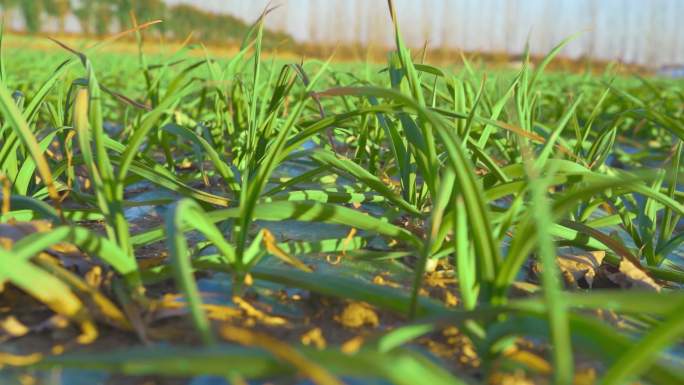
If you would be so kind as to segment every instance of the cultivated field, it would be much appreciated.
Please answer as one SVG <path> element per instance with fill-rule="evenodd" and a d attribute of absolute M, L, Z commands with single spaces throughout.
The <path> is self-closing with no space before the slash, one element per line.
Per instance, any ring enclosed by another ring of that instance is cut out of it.
<path fill-rule="evenodd" d="M 0 70 L 0 179 L 2 186 L 0 237 L 0 383 L 17 384 L 418 384 L 683 384 L 684 293 L 684 196 L 681 160 L 684 131 L 684 81 L 618 75 L 609 67 L 603 74 L 544 72 L 567 40 L 534 65 L 526 59 L 518 70 L 490 70 L 464 60 L 456 68 L 438 68 L 405 47 L 395 21 L 396 49 L 384 65 L 262 58 L 263 23 L 258 21 L 234 55 L 214 57 L 200 46 L 176 46 L 160 50 L 143 44 L 147 24 L 127 35 L 138 39 L 134 52 L 109 51 L 111 41 L 78 48 L 56 42 L 51 50 L 25 49 L 16 45 L 3 49 Z"/>

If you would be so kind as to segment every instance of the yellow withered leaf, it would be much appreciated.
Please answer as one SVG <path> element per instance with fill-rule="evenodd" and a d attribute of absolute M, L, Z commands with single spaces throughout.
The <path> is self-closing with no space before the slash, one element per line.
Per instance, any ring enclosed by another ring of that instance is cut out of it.
<path fill-rule="evenodd" d="M 85 274 L 85 280 L 87 284 L 94 288 L 99 288 L 102 283 L 103 278 L 103 274 L 101 266 L 95 266 Z"/>
<path fill-rule="evenodd" d="M 0 182 L 2 185 L 2 202 L 0 211 L 0 215 L 5 216 L 10 210 L 10 205 L 11 185 L 9 180 L 4 173 L 0 173 Z"/>
<path fill-rule="evenodd" d="M 511 351 L 506 353 L 506 355 L 509 359 L 519 363 L 541 374 L 548 374 L 552 373 L 552 369 L 551 365 L 548 361 L 532 352 L 526 350 L 512 349 Z"/>
<path fill-rule="evenodd" d="M 348 354 L 353 354 L 359 351 L 361 347 L 362 347 L 365 340 L 362 336 L 356 336 L 352 338 L 343 343 L 340 348 L 343 353 Z"/>
<path fill-rule="evenodd" d="M 277 244 L 276 238 L 270 231 L 266 229 L 262 229 L 263 237 L 263 242 L 268 252 L 273 255 L 280 259 L 284 262 L 289 264 L 296 268 L 306 272 L 312 272 L 312 269 L 308 266 L 295 257 L 290 255 L 280 248 Z"/>
<path fill-rule="evenodd" d="M 18 355 L 2 352 L 0 352 L 0 369 L 6 365 L 13 366 L 25 366 L 34 364 L 38 362 L 43 358 L 42 354 L 38 353 L 34 353 L 26 355 Z"/>
<path fill-rule="evenodd" d="M 132 327 L 123 313 L 116 305 L 98 290 L 96 286 L 87 282 L 88 275 L 85 280 L 68 270 L 61 267 L 56 259 L 46 254 L 40 254 L 36 260 L 38 264 L 63 282 L 69 285 L 70 289 L 82 296 L 102 317 L 115 326 L 124 330 L 132 330 Z M 90 279 L 96 279 L 91 276 Z"/>
<path fill-rule="evenodd" d="M 343 242 L 342 255 L 346 255 L 347 250 L 350 244 L 357 232 L 356 228 L 351 228 L 351 229 L 346 237 Z"/>
<path fill-rule="evenodd" d="M 344 326 L 350 328 L 359 328 L 367 325 L 373 327 L 379 326 L 379 318 L 376 312 L 367 304 L 359 302 L 350 302 L 345 308 L 340 315 L 335 317 L 335 320 L 342 324 Z"/>
<path fill-rule="evenodd" d="M 247 329 L 230 326 L 224 326 L 220 332 L 221 336 L 226 340 L 233 341 L 246 346 L 254 346 L 262 348 L 268 351 L 279 359 L 288 363 L 294 367 L 303 375 L 309 378 L 315 383 L 319 385 L 341 385 L 343 384 L 325 369 L 307 358 L 289 345 L 265 334 L 257 333 Z"/>
<path fill-rule="evenodd" d="M 0 329 L 6 334 L 12 337 L 19 337 L 27 334 L 31 330 L 13 316 L 8 316 L 8 317 L 0 321 Z"/>
<path fill-rule="evenodd" d="M 257 309 L 252 305 L 237 295 L 233 297 L 233 302 L 244 311 L 246 315 L 255 319 L 259 321 L 264 324 L 276 326 L 283 325 L 287 324 L 287 320 L 283 318 L 269 315 Z"/>
<path fill-rule="evenodd" d="M 327 344 L 322 331 L 320 328 L 316 327 L 316 328 L 312 329 L 305 333 L 301 336 L 301 340 L 302 344 L 308 346 L 312 345 L 316 347 L 316 348 L 320 350 L 326 348 Z"/>

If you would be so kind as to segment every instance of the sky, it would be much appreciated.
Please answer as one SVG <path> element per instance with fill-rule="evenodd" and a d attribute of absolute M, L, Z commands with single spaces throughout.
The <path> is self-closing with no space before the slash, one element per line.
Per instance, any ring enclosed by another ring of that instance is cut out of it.
<path fill-rule="evenodd" d="M 521 53 L 528 38 L 532 53 L 543 54 L 564 38 L 581 33 L 562 54 L 575 58 L 587 53 L 597 58 L 643 64 L 654 67 L 670 64 L 684 64 L 684 0 L 395 0 L 403 34 L 410 45 L 421 47 L 426 40 L 433 49 L 443 46 L 460 49 L 515 54 Z M 300 41 L 327 42 L 359 42 L 388 46 L 392 44 L 391 28 L 385 0 L 273 0 L 269 3 L 282 6 L 270 15 L 266 23 L 269 27 L 287 32 Z M 269 2 L 268 0 L 165 0 L 169 4 L 190 3 L 215 12 L 229 13 L 249 21 L 254 20 Z"/>

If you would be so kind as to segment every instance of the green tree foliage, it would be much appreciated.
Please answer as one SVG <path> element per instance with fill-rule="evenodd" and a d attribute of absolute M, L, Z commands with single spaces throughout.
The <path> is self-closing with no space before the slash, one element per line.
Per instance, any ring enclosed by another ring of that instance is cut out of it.
<path fill-rule="evenodd" d="M 118 27 L 123 30 L 130 26 L 130 12 L 133 11 L 133 0 L 113 0 L 115 11 L 115 17 L 118 23 Z"/>
<path fill-rule="evenodd" d="M 96 0 L 80 0 L 78 5 L 73 8 L 73 13 L 77 18 L 79 22 L 80 26 L 82 32 L 86 34 L 92 34 L 93 17 L 95 13 Z"/>
<path fill-rule="evenodd" d="M 41 24 L 41 17 L 43 5 L 43 1 L 39 0 L 20 0 L 18 5 L 25 22 L 25 26 L 28 32 L 32 33 L 39 32 Z"/>
<path fill-rule="evenodd" d="M 71 4 L 69 0 L 43 0 L 44 7 L 46 13 L 50 16 L 56 18 L 58 25 L 59 31 L 62 32 L 65 30 L 65 21 L 67 17 L 71 10 Z"/>
<path fill-rule="evenodd" d="M 40 32 L 42 16 L 46 15 L 57 19 L 59 31 L 64 31 L 66 17 L 72 13 L 77 19 L 81 30 L 84 34 L 102 36 L 117 30 L 121 31 L 132 27 L 131 13 L 141 22 L 159 19 L 165 21 L 154 28 L 156 32 L 168 38 L 183 40 L 192 33 L 194 38 L 206 42 L 239 42 L 248 29 L 248 25 L 243 21 L 231 15 L 211 13 L 189 4 L 168 5 L 162 0 L 0 0 L 0 5 L 3 11 L 18 9 L 29 32 Z M 295 41 L 287 34 L 278 32 L 264 31 L 264 47 L 285 46 L 292 48 Z"/>
<path fill-rule="evenodd" d="M 74 13 L 78 19 L 83 32 L 87 34 L 95 34 L 99 36 L 106 35 L 110 30 L 112 19 L 118 6 L 117 2 L 115 2 L 108 0 L 80 0 L 78 5 L 74 9 Z"/>
<path fill-rule="evenodd" d="M 114 8 L 110 1 L 97 1 L 94 8 L 94 26 L 93 30 L 98 36 L 102 36 L 107 34 L 110 30 Z"/>

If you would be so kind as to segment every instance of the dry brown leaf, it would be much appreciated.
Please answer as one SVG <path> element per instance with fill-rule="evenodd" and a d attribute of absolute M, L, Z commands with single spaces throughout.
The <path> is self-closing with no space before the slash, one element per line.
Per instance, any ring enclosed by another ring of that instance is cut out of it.
<path fill-rule="evenodd" d="M 614 311 L 612 310 L 600 309 L 596 309 L 594 312 L 598 318 L 603 320 L 617 328 L 624 328 L 626 325 L 624 319 Z"/>
<path fill-rule="evenodd" d="M 594 280 L 605 257 L 605 251 L 594 251 L 585 253 L 560 254 L 556 259 L 558 267 L 566 283 L 571 286 L 576 287 L 579 280 L 584 279 L 590 288 L 592 287 Z M 532 266 L 532 272 L 537 275 L 540 275 L 543 269 L 541 263 L 535 261 Z"/>
<path fill-rule="evenodd" d="M 130 323 L 126 317 L 114 302 L 113 302 L 97 289 L 94 285 L 90 285 L 79 276 L 60 266 L 58 260 L 46 254 L 41 254 L 35 259 L 39 265 L 65 283 L 76 293 L 78 293 L 84 304 L 88 306 L 97 318 L 99 318 L 113 326 L 126 330 L 132 330 Z"/>
<path fill-rule="evenodd" d="M 657 283 L 643 270 L 635 265 L 630 260 L 622 259 L 619 265 L 619 272 L 608 275 L 609 279 L 623 288 L 630 288 L 634 287 L 638 288 L 651 290 L 659 292 L 661 290 L 661 286 Z"/>
<path fill-rule="evenodd" d="M 33 220 L 35 221 L 22 222 L 0 223 L 0 247 L 9 250 L 14 243 L 31 234 L 50 231 L 53 228 L 51 222 L 44 220 Z M 84 255 L 72 244 L 64 243 L 57 243 L 46 250 L 48 253 L 59 257 L 66 268 L 72 265 L 84 265 L 85 261 Z"/>
<path fill-rule="evenodd" d="M 0 223 L 0 239 L 4 239 L 3 244 L 6 244 L 8 239 L 10 244 L 16 242 L 28 235 L 38 232 L 43 232 L 48 231 L 53 227 L 49 221 L 41 220 L 35 220 L 37 221 L 6 223 Z"/>
<path fill-rule="evenodd" d="M 567 272 L 577 281 L 584 278 L 590 288 L 592 287 L 594 279 L 602 262 L 605 257 L 605 251 L 593 251 L 584 254 L 566 255 L 561 255 L 557 257 L 557 262 L 562 272 Z"/>
<path fill-rule="evenodd" d="M 53 266 L 56 270 L 50 270 L 51 273 L 56 274 L 62 270 L 67 275 L 57 274 L 60 276 L 52 283 L 61 286 L 59 296 L 54 292 L 46 291 L 42 291 L 33 294 L 37 299 L 57 313 L 63 314 L 77 320 L 80 325 L 82 333 L 77 339 L 78 343 L 83 344 L 88 344 L 93 342 L 97 337 L 97 330 L 95 324 L 88 313 L 83 311 L 84 306 L 80 299 L 70 291 L 73 282 L 66 283 L 62 281 L 71 273 L 64 269 L 57 262 L 46 264 L 41 267 Z M 42 220 L 37 221 L 4 223 L 0 224 L 0 244 L 3 248 L 10 249 L 15 242 L 33 233 L 49 231 L 52 227 L 50 222 Z M 40 253 L 38 262 L 53 258 L 45 253 Z"/>

